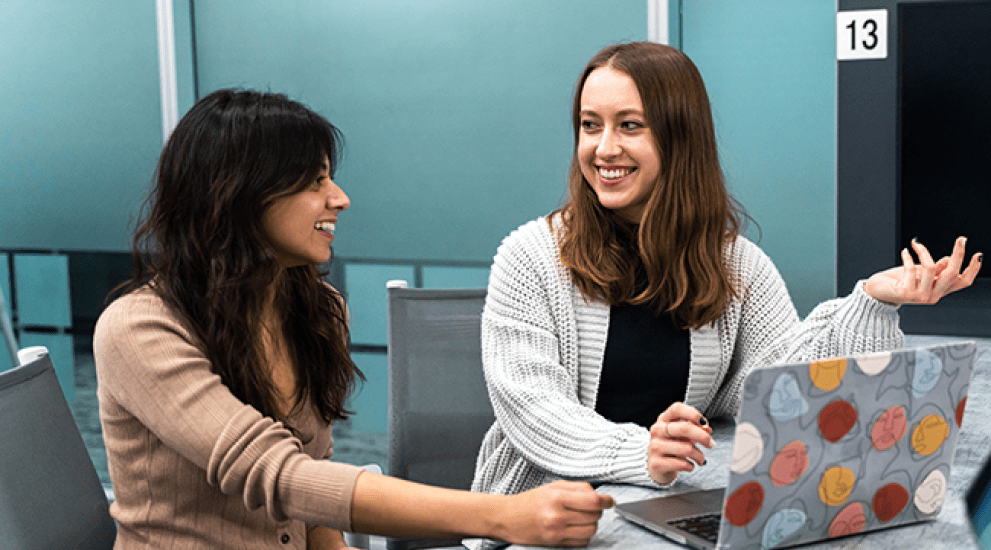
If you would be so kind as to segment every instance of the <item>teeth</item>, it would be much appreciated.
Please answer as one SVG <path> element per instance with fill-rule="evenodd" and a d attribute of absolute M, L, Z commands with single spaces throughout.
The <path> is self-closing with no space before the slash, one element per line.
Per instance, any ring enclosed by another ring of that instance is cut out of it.
<path fill-rule="evenodd" d="M 600 168 L 599 172 L 601 176 L 605 179 L 618 179 L 627 175 L 631 173 L 635 169 L 630 168 L 604 169 Z"/>
<path fill-rule="evenodd" d="M 331 233 L 333 233 L 335 229 L 335 224 L 331 222 L 318 222 L 314 225 L 315 229 Z"/>

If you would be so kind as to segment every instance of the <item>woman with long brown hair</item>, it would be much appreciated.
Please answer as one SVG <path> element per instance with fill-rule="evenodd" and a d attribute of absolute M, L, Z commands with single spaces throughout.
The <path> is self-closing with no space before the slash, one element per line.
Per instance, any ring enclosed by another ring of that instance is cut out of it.
<path fill-rule="evenodd" d="M 318 114 L 280 94 L 219 89 L 198 101 L 179 123 L 161 154 L 149 211 L 134 240 L 136 273 L 98 320 L 94 340 L 101 419 L 115 497 L 111 511 L 119 526 L 116 549 L 163 548 L 255 548 L 336 549 L 344 546 L 341 530 L 384 535 L 429 537 L 482 536 L 530 544 L 584 546 L 594 532 L 602 509 L 612 505 L 611 497 L 596 494 L 587 483 L 564 482 L 508 498 L 429 487 L 371 473 L 332 460 L 331 422 L 349 417 L 344 402 L 361 374 L 350 359 L 346 308 L 342 296 L 323 281 L 319 266 L 329 261 L 338 216 L 351 204 L 346 194 L 333 182 L 341 141 L 338 130 Z"/>
<path fill-rule="evenodd" d="M 918 262 L 905 250 L 902 265 L 860 282 L 850 296 L 822 303 L 803 321 L 799 319 L 780 275 L 768 257 L 741 233 L 743 212 L 727 191 L 718 158 L 710 105 L 702 79 L 693 63 L 677 49 L 647 41 L 606 47 L 589 62 L 576 86 L 573 109 L 575 149 L 569 176 L 569 197 L 562 209 L 520 227 L 502 242 L 493 264 L 483 318 L 483 364 L 497 419 L 482 444 L 473 490 L 511 495 L 560 478 L 661 486 L 705 463 L 703 448 L 714 444 L 705 418 L 733 414 L 739 405 L 743 378 L 754 367 L 784 361 L 869 352 L 897 347 L 903 342 L 896 306 L 903 303 L 934 303 L 944 295 L 972 284 L 981 265 L 978 253 L 963 272 L 964 239 L 959 239 L 951 256 L 934 262 L 923 245 L 912 243 Z"/>

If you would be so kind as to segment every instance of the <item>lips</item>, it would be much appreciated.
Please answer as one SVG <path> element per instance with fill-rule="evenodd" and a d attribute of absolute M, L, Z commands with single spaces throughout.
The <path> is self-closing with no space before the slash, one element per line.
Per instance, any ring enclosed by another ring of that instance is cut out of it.
<path fill-rule="evenodd" d="M 337 225 L 333 222 L 327 221 L 320 221 L 315 224 L 314 228 L 319 231 L 322 231 L 332 236 Z"/>
<path fill-rule="evenodd" d="M 607 182 L 621 179 L 626 176 L 634 172 L 637 169 L 633 167 L 598 167 L 598 173 L 601 179 Z"/>

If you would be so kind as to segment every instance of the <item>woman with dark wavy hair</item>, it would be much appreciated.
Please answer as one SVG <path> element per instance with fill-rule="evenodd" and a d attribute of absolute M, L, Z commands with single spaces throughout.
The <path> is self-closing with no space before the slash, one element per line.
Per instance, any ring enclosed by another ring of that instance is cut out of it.
<path fill-rule="evenodd" d="M 946 294 L 970 285 L 981 266 L 979 253 L 962 273 L 964 239 L 959 239 L 952 255 L 935 263 L 923 245 L 912 243 L 919 263 L 905 250 L 902 265 L 861 282 L 850 296 L 820 304 L 803 322 L 799 319 L 782 280 L 768 256 L 740 233 L 744 213 L 727 191 L 719 163 L 710 105 L 701 76 L 692 62 L 678 49 L 643 41 L 606 47 L 589 62 L 577 84 L 572 112 L 575 146 L 569 177 L 569 197 L 562 209 L 520 227 L 503 241 L 494 260 L 483 317 L 483 363 L 496 418 L 482 445 L 473 490 L 511 495 L 559 478 L 660 486 L 706 462 L 701 448 L 714 445 L 705 417 L 733 414 L 739 405 L 743 378 L 754 366 L 888 349 L 903 343 L 896 306 L 903 303 L 934 303 Z"/>
<path fill-rule="evenodd" d="M 333 182 L 341 141 L 339 131 L 322 117 L 284 95 L 222 89 L 199 100 L 179 123 L 161 154 L 148 215 L 134 237 L 135 274 L 99 318 L 94 338 L 101 420 L 116 500 L 110 509 L 119 526 L 116 548 L 259 548 L 334 549 L 345 546 L 340 530 L 397 536 L 484 536 L 522 543 L 583 546 L 593 534 L 602 509 L 612 505 L 612 497 L 597 495 L 587 483 L 563 482 L 509 498 L 429 487 L 366 472 L 355 466 L 327 460 L 332 452 L 331 423 L 349 417 L 344 402 L 361 374 L 350 359 L 346 308 L 342 296 L 323 281 L 319 266 L 329 261 L 338 215 L 350 205 L 347 195 Z"/>

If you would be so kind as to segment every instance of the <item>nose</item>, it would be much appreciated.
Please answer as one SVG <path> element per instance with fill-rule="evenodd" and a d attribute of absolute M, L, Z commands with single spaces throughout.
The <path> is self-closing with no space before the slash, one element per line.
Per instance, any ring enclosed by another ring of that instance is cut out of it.
<path fill-rule="evenodd" d="M 332 180 L 331 181 L 327 198 L 327 205 L 328 209 L 342 211 L 348 209 L 350 205 L 350 200 L 346 193 Z"/>
<path fill-rule="evenodd" d="M 599 138 L 599 142 L 596 148 L 596 155 L 602 158 L 609 158 L 620 154 L 621 150 L 619 138 L 615 129 L 607 125 L 600 134 Z"/>

